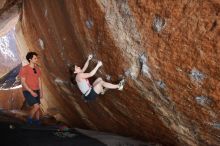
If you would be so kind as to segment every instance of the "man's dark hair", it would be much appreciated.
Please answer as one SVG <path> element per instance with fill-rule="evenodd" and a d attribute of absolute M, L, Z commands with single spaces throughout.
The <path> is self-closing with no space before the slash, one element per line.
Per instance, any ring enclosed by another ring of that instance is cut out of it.
<path fill-rule="evenodd" d="M 28 52 L 26 56 L 27 61 L 30 62 L 30 59 L 32 59 L 34 55 L 37 56 L 39 55 L 35 52 Z"/>

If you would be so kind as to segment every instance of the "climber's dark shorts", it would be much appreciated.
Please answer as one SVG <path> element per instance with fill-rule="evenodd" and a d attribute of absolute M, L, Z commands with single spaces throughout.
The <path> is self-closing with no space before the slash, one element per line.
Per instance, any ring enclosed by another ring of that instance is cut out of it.
<path fill-rule="evenodd" d="M 31 106 L 37 103 L 40 104 L 40 91 L 38 90 L 34 90 L 35 94 L 36 92 L 38 96 L 37 97 L 33 97 L 29 91 L 23 91 L 23 94 L 25 98 L 25 102 L 30 106 Z"/>
<path fill-rule="evenodd" d="M 86 97 L 84 94 L 84 99 L 88 101 L 90 101 L 95 100 L 98 95 L 94 90 L 93 87 L 90 92 Z"/>

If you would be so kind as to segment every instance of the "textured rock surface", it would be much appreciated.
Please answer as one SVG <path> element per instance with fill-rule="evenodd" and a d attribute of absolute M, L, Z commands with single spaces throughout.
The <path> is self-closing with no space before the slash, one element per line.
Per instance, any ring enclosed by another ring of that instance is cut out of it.
<path fill-rule="evenodd" d="M 21 90 L 17 89 L 13 89 L 15 90 L 1 90 L 0 93 L 0 109 L 6 109 L 11 110 L 20 109 L 22 105 L 23 101 L 22 94 Z"/>
<path fill-rule="evenodd" d="M 0 38 L 0 66 L 1 68 L 0 73 L 0 77 L 1 77 L 7 73 L 12 69 L 21 63 L 20 55 L 19 54 L 17 49 L 14 35 L 14 31 L 10 31 L 9 33 L 1 37 Z"/>
<path fill-rule="evenodd" d="M 17 51 L 15 42 L 14 31 L 10 29 L 12 29 L 14 27 L 18 20 L 19 16 L 19 1 L 17 0 L 4 0 L 0 1 L 0 66 L 1 68 L 0 73 L 0 78 L 20 63 L 20 59 Z"/>
<path fill-rule="evenodd" d="M 0 3 L 0 17 L 1 15 L 0 20 L 0 36 L 5 35 L 8 31 L 14 27 L 17 22 L 19 18 L 19 7 L 21 3 L 20 0 L 1 0 Z"/>
<path fill-rule="evenodd" d="M 187 145 L 204 146 L 211 145 L 216 146 L 220 144 L 219 91 L 220 69 L 218 64 L 220 56 L 219 52 L 220 42 L 220 4 L 219 0 L 201 1 L 192 1 L 184 0 L 180 1 L 138 0 L 131 1 L 125 0 L 96 0 L 86 1 L 80 0 L 76 1 L 60 0 L 53 1 L 49 0 L 23 0 L 21 25 L 28 48 L 37 51 L 40 55 L 41 67 L 43 71 L 43 79 L 45 84 L 44 93 L 43 111 L 54 113 L 57 119 L 61 119 L 73 126 L 111 132 L 134 137 L 148 141 L 158 142 L 164 145 Z M 97 75 L 116 83 L 125 76 L 127 82 L 123 92 L 115 91 L 109 91 L 94 102 L 84 103 L 77 88 L 70 80 L 71 75 L 69 71 L 73 64 L 83 65 L 88 54 L 93 53 L 95 57 L 91 66 L 95 64 L 97 60 L 102 60 L 104 64 Z"/>

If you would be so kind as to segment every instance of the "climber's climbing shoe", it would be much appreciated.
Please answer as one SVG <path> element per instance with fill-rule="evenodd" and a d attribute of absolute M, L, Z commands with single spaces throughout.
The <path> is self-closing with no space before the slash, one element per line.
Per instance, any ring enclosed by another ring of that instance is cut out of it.
<path fill-rule="evenodd" d="M 119 86 L 118 90 L 121 90 L 119 91 L 123 90 L 124 84 L 125 84 L 125 80 L 123 79 L 119 82 Z"/>

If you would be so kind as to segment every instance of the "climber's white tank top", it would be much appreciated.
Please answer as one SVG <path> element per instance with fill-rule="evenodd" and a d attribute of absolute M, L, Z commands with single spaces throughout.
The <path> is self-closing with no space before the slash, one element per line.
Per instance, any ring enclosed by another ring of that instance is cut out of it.
<path fill-rule="evenodd" d="M 83 94 L 88 95 L 91 89 L 91 86 L 88 79 L 84 79 L 80 82 L 77 81 L 77 84 L 80 90 Z"/>

